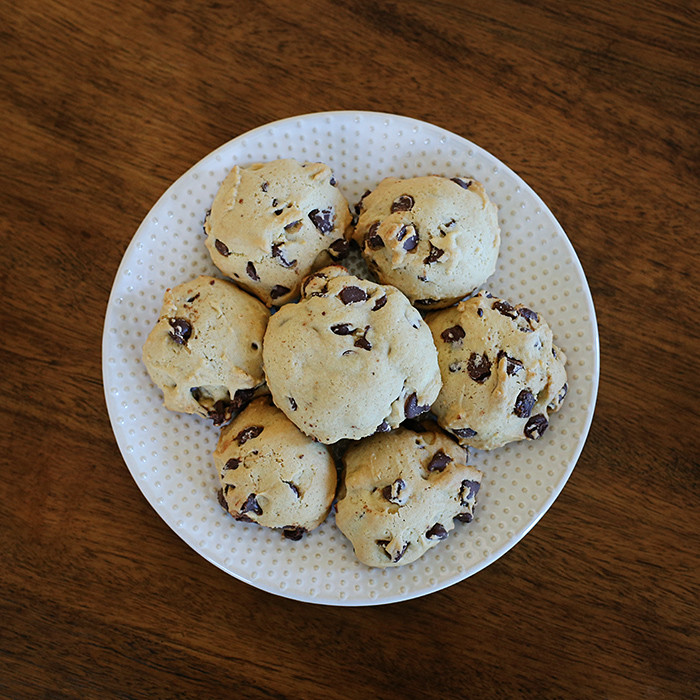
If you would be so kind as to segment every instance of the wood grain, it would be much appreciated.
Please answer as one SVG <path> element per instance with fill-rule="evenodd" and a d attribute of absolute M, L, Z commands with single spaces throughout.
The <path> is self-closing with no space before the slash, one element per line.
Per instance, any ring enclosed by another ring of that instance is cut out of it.
<path fill-rule="evenodd" d="M 0 518 L 0 697 L 109 697 L 392 698 L 423 697 L 643 698 L 698 697 L 698 516 L 698 207 L 698 12 L 693 3 L 511 0 L 489 3 L 323 1 L 242 2 L 7 0 L 0 8 L 2 139 L 0 158 L 1 291 L 4 298 L 2 360 Z M 262 593 L 218 571 L 180 541 L 146 504 L 121 459 L 107 417 L 101 382 L 101 330 L 111 283 L 122 255 L 142 218 L 167 186 L 202 156 L 236 135 L 277 118 L 327 109 L 366 109 L 394 112 L 433 122 L 480 144 L 520 174 L 548 204 L 567 232 L 587 273 L 596 305 L 601 337 L 601 385 L 591 435 L 570 481 L 543 521 L 509 554 L 471 579 L 425 598 L 376 608 L 342 609 L 302 604 Z"/>

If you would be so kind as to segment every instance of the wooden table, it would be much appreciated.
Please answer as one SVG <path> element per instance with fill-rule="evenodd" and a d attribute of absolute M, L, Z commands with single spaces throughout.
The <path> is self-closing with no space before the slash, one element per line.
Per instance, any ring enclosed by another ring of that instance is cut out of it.
<path fill-rule="evenodd" d="M 1 6 L 2 132 L 0 211 L 3 235 L 2 460 L 0 495 L 0 697 L 199 697 L 305 698 L 506 697 L 698 698 L 698 357 L 698 17 L 689 3 L 589 1 L 585 3 L 310 2 L 78 2 L 11 0 Z M 100 345 L 107 299 L 120 259 L 142 218 L 168 185 L 209 151 L 242 132 L 280 117 L 331 109 L 366 109 L 399 113 L 431 122 L 475 141 L 519 173 L 549 205 L 573 241 L 590 283 L 600 325 L 602 382 L 590 437 L 568 485 L 539 525 L 506 556 L 468 580 L 433 595 L 398 604 L 358 609 L 314 606 L 266 594 L 223 573 L 186 546 L 156 515 L 138 490 L 115 444 L 103 398 Z"/>

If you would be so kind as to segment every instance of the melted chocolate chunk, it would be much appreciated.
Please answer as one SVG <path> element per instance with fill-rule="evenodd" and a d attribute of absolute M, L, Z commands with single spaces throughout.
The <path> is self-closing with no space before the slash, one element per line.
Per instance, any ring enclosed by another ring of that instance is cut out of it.
<path fill-rule="evenodd" d="M 387 297 L 385 293 L 384 295 L 376 299 L 374 306 L 372 307 L 372 311 L 375 311 L 381 309 L 387 302 Z"/>
<path fill-rule="evenodd" d="M 383 239 L 379 236 L 377 232 L 380 225 L 380 221 L 375 221 L 369 228 L 364 240 L 364 245 L 372 250 L 376 250 L 385 246 Z"/>
<path fill-rule="evenodd" d="M 196 299 L 200 297 L 200 294 L 198 293 L 195 295 L 187 299 L 187 303 L 193 303 Z"/>
<path fill-rule="evenodd" d="M 529 321 L 533 321 L 538 322 L 539 318 L 537 313 L 526 307 L 522 307 L 518 309 L 518 314 Z"/>
<path fill-rule="evenodd" d="M 448 533 L 442 524 L 436 523 L 433 527 L 428 530 L 425 535 L 427 539 L 436 539 L 440 540 L 444 539 L 448 537 Z"/>
<path fill-rule="evenodd" d="M 350 249 L 350 245 L 348 241 L 341 238 L 333 242 L 329 247 L 329 252 L 331 256 L 337 260 L 345 258 L 349 253 Z"/>
<path fill-rule="evenodd" d="M 279 208 L 274 211 L 275 215 L 277 216 L 281 215 L 281 214 L 284 210 L 284 208 Z M 273 205 L 274 207 L 274 204 Z"/>
<path fill-rule="evenodd" d="M 290 401 L 290 406 L 292 411 L 296 411 L 298 407 L 296 402 L 294 398 L 292 397 L 288 397 L 289 403 Z"/>
<path fill-rule="evenodd" d="M 465 523 L 469 523 L 473 520 L 473 516 L 472 513 L 468 512 L 464 512 L 455 516 L 458 521 Z"/>
<path fill-rule="evenodd" d="M 230 255 L 230 251 L 224 242 L 219 239 L 216 239 L 214 244 L 216 249 L 221 255 L 226 257 Z"/>
<path fill-rule="evenodd" d="M 288 268 L 293 267 L 297 263 L 296 259 L 289 262 L 284 254 L 283 246 L 277 244 L 273 244 L 271 248 L 271 252 L 273 257 L 278 258 L 279 263 L 283 266 Z"/>
<path fill-rule="evenodd" d="M 512 375 L 516 374 L 524 368 L 523 364 L 520 360 L 513 358 L 509 356 L 503 350 L 499 350 L 497 358 L 500 363 L 501 358 L 505 358 L 506 362 L 506 372 L 508 375 Z"/>
<path fill-rule="evenodd" d="M 415 392 L 408 396 L 405 402 L 405 416 L 410 419 L 418 417 L 430 409 L 430 405 L 419 405 L 417 402 L 417 396 Z"/>
<path fill-rule="evenodd" d="M 375 429 L 375 434 L 377 433 L 381 433 L 388 432 L 391 430 L 390 426 L 386 420 L 383 420 L 381 424 Z"/>
<path fill-rule="evenodd" d="M 537 414 L 531 417 L 526 424 L 524 430 L 525 437 L 529 439 L 539 439 L 546 430 L 548 426 L 548 422 L 546 418 L 543 414 Z"/>
<path fill-rule="evenodd" d="M 288 526 L 283 529 L 283 536 L 288 539 L 293 541 L 297 541 L 301 540 L 303 536 L 307 531 L 305 528 L 298 526 Z"/>
<path fill-rule="evenodd" d="M 433 456 L 427 466 L 428 471 L 433 471 L 442 472 L 449 463 L 452 462 L 452 458 L 448 455 L 440 448 Z"/>
<path fill-rule="evenodd" d="M 407 486 L 402 478 L 398 478 L 391 484 L 384 486 L 382 490 L 382 494 L 385 499 L 390 502 L 399 505 L 404 505 L 404 499 L 400 496 Z"/>
<path fill-rule="evenodd" d="M 465 331 L 460 325 L 456 325 L 445 330 L 441 333 L 441 337 L 444 342 L 454 343 L 464 338 L 465 336 Z"/>
<path fill-rule="evenodd" d="M 231 402 L 226 399 L 221 399 L 214 403 L 214 405 L 208 411 L 208 416 L 216 427 L 230 420 L 232 412 Z"/>
<path fill-rule="evenodd" d="M 250 426 L 240 431 L 234 439 L 238 442 L 239 445 L 242 445 L 246 442 L 259 436 L 263 432 L 264 428 L 263 426 Z"/>
<path fill-rule="evenodd" d="M 327 279 L 325 275 L 321 272 L 317 272 L 305 278 L 302 285 L 302 294 L 306 296 L 306 290 L 310 282 L 314 279 Z M 311 295 L 320 296 L 328 291 L 327 284 L 323 288 L 320 292 L 315 292 Z"/>
<path fill-rule="evenodd" d="M 480 488 L 480 482 L 472 480 L 463 480 L 460 489 L 459 494 L 460 504 L 463 506 L 467 506 L 476 496 Z"/>
<path fill-rule="evenodd" d="M 477 431 L 467 427 L 468 428 L 458 428 L 452 429 L 452 432 L 459 437 L 467 439 L 477 435 Z"/>
<path fill-rule="evenodd" d="M 258 515 L 262 515 L 263 511 L 261 507 L 257 501 L 255 493 L 251 493 L 241 507 L 240 512 L 242 514 L 252 512 Z"/>
<path fill-rule="evenodd" d="M 270 295 L 271 299 L 276 299 L 287 294 L 292 290 L 284 286 L 280 285 L 275 285 L 270 291 Z"/>
<path fill-rule="evenodd" d="M 516 399 L 513 412 L 518 418 L 527 418 L 530 416 L 532 409 L 536 402 L 536 399 L 529 387 L 520 391 Z"/>
<path fill-rule="evenodd" d="M 335 324 L 329 328 L 334 334 L 343 336 L 352 334 L 353 330 L 350 324 L 346 323 L 342 323 L 340 324 Z"/>
<path fill-rule="evenodd" d="M 461 187 L 465 189 L 467 189 L 471 186 L 472 182 L 471 180 L 467 181 L 460 179 L 462 178 L 455 177 L 454 178 L 450 178 L 452 182 L 456 183 L 457 184 Z"/>
<path fill-rule="evenodd" d="M 230 458 L 225 464 L 222 470 L 223 471 L 233 470 L 237 469 L 240 465 L 240 459 L 236 458 Z"/>
<path fill-rule="evenodd" d="M 218 502 L 221 507 L 227 512 L 228 512 L 228 505 L 226 500 L 222 489 L 218 489 L 216 493 Z"/>
<path fill-rule="evenodd" d="M 172 329 L 169 333 L 169 336 L 177 343 L 181 345 L 186 345 L 192 333 L 192 326 L 185 318 L 177 317 L 169 320 L 169 324 Z"/>
<path fill-rule="evenodd" d="M 398 241 L 402 241 L 406 235 L 408 231 L 408 227 L 404 224 L 401 229 L 398 232 L 396 236 Z"/>
<path fill-rule="evenodd" d="M 485 352 L 483 356 L 476 353 L 472 352 L 468 361 L 467 368 L 470 377 L 477 383 L 483 383 L 491 376 L 491 362 Z"/>
<path fill-rule="evenodd" d="M 359 287 L 353 286 L 348 286 L 341 290 L 338 295 L 343 304 L 347 305 L 353 303 L 367 300 L 367 295 L 365 291 Z"/>
<path fill-rule="evenodd" d="M 415 202 L 413 197 L 409 195 L 405 194 L 400 196 L 392 203 L 391 208 L 391 213 L 402 211 L 410 211 L 413 207 Z"/>
<path fill-rule="evenodd" d="M 512 319 L 517 319 L 518 313 L 514 307 L 506 301 L 497 301 L 493 303 L 492 308 L 498 311 L 503 315 Z"/>
<path fill-rule="evenodd" d="M 329 234 L 333 229 L 333 221 L 334 219 L 332 207 L 324 210 L 314 209 L 308 213 L 309 218 L 317 229 L 323 234 Z"/>
<path fill-rule="evenodd" d="M 444 254 L 444 250 L 434 246 L 431 241 L 430 246 L 430 250 L 428 255 L 423 261 L 424 264 L 431 264 L 435 262 Z"/>
<path fill-rule="evenodd" d="M 260 281 L 260 278 L 257 273 L 254 264 L 249 260 L 246 267 L 246 272 L 251 279 L 255 281 Z"/>

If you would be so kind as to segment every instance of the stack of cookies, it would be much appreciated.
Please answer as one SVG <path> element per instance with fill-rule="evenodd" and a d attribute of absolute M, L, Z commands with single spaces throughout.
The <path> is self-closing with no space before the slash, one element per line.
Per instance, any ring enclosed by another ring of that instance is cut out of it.
<path fill-rule="evenodd" d="M 490 450 L 516 440 L 539 438 L 548 427 L 548 414 L 560 408 L 566 393 L 565 354 L 553 344 L 551 328 L 537 312 L 479 290 L 495 270 L 500 244 L 497 210 L 480 183 L 471 178 L 434 176 L 383 180 L 351 210 L 327 165 L 286 160 L 233 168 L 221 186 L 203 223 L 213 264 L 229 279 L 201 276 L 166 292 L 160 317 L 144 346 L 143 359 L 154 382 L 161 388 L 167 409 L 209 417 L 222 430 L 213 457 L 221 481 L 220 503 L 235 519 L 280 529 L 285 537 L 297 540 L 324 521 L 335 504 L 337 526 L 352 543 L 358 559 L 371 567 L 407 565 L 447 537 L 457 522 L 471 522 L 483 473 L 468 464 L 468 447 Z M 373 276 L 357 277 L 338 263 L 356 246 Z"/>

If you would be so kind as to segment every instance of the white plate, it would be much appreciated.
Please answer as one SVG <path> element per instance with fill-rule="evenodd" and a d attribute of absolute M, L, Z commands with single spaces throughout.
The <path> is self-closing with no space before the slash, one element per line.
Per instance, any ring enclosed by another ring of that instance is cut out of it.
<path fill-rule="evenodd" d="M 115 436 L 128 468 L 150 504 L 172 529 L 198 553 L 231 575 L 263 590 L 293 599 L 333 605 L 367 605 L 394 602 L 431 593 L 465 579 L 501 557 L 535 525 L 557 497 L 575 466 L 590 427 L 597 391 L 599 371 L 598 335 L 594 309 L 586 278 L 571 243 L 550 211 L 525 182 L 493 156 L 463 138 L 430 124 L 397 115 L 351 111 L 313 114 L 276 121 L 239 136 L 202 159 L 167 190 L 142 223 L 127 250 L 116 275 L 106 314 L 103 341 L 103 376 L 107 405 Z M 385 570 L 369 568 L 355 560 L 352 547 L 336 527 L 332 518 L 297 543 L 284 539 L 279 532 L 239 522 L 226 515 L 216 501 L 217 478 L 211 456 L 219 433 L 206 420 L 164 410 L 160 392 L 152 383 L 141 360 L 141 347 L 158 315 L 165 289 L 202 274 L 217 274 L 203 243 L 202 221 L 220 183 L 232 165 L 282 158 L 328 162 L 341 189 L 352 204 L 385 176 L 411 177 L 428 173 L 478 178 L 498 206 L 503 236 L 498 268 L 487 287 L 496 295 L 541 311 L 568 357 L 569 392 L 563 409 L 551 417 L 550 428 L 540 440 L 515 443 L 489 453 L 474 451 L 472 460 L 485 474 L 473 523 L 457 525 L 449 537 L 413 564 Z"/>

